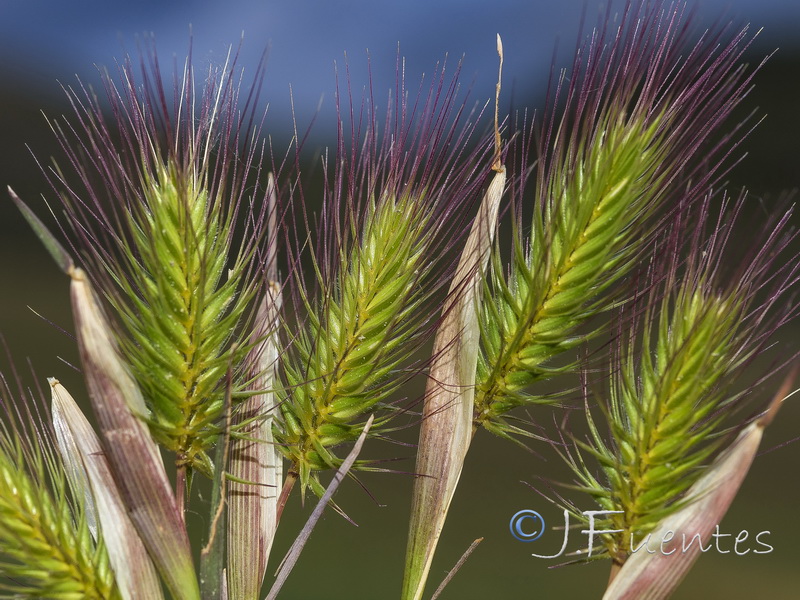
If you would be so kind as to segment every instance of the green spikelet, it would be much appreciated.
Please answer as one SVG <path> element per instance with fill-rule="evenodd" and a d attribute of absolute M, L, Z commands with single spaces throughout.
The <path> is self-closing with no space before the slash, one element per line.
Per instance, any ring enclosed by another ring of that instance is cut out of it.
<path fill-rule="evenodd" d="M 620 530 L 600 538 L 605 551 L 618 564 L 624 563 L 633 550 L 665 519 L 687 505 L 686 492 L 696 483 L 719 451 L 743 425 L 741 415 L 751 390 L 735 391 L 733 387 L 745 367 L 767 348 L 772 333 L 797 315 L 797 305 L 785 296 L 797 283 L 797 255 L 786 251 L 795 236 L 785 230 L 791 211 L 770 220 L 762 234 L 732 276 L 721 272 L 722 257 L 742 200 L 728 213 L 728 202 L 724 202 L 720 217 L 705 236 L 701 233 L 708 224 L 708 199 L 697 213 L 690 212 L 685 221 L 693 223 L 694 233 L 679 228 L 672 237 L 674 245 L 687 236 L 691 241 L 688 259 L 683 260 L 677 247 L 668 249 L 668 272 L 659 285 L 649 285 L 646 309 L 636 318 L 620 343 L 611 373 L 608 396 L 600 404 L 609 435 L 602 434 L 588 409 L 586 413 L 590 434 L 587 440 L 575 440 L 575 450 L 561 453 L 578 478 L 578 489 L 592 496 L 605 511 L 619 511 L 595 523 L 596 529 Z M 567 505 L 578 519 L 586 519 L 574 505 Z M 600 466 L 601 474 L 584 458 L 589 456 Z"/>
<path fill-rule="evenodd" d="M 592 319 L 627 300 L 624 287 L 617 284 L 646 259 L 653 236 L 679 209 L 700 202 L 724 163 L 730 137 L 715 145 L 708 136 L 721 125 L 746 92 L 752 75 L 738 63 L 748 43 L 747 29 L 736 32 L 721 30 L 692 42 L 680 8 L 646 3 L 628 7 L 617 26 L 600 25 L 580 48 L 571 70 L 555 82 L 554 103 L 545 116 L 540 135 L 535 128 L 525 135 L 538 140 L 535 189 L 530 231 L 521 222 L 522 211 L 531 201 L 524 195 L 525 180 L 517 188 L 511 266 L 504 266 L 497 251 L 492 262 L 481 321 L 482 350 L 477 369 L 474 428 L 484 427 L 501 436 L 528 433 L 505 417 L 513 408 L 526 404 L 558 402 L 559 397 L 528 388 L 532 384 L 575 370 L 574 358 L 565 353 L 603 331 L 602 319 Z M 523 166 L 527 167 L 524 136 L 521 137 Z"/>
<path fill-rule="evenodd" d="M 102 541 L 94 542 L 81 505 L 82 499 L 71 500 L 67 494 L 63 466 L 51 453 L 32 445 L 33 432 L 23 428 L 24 437 L 17 431 L 10 433 L 4 426 L 0 434 L 0 591 L 29 598 L 46 598 L 56 600 L 116 600 L 120 598 Z"/>
<path fill-rule="evenodd" d="M 225 278 L 229 249 L 229 223 L 223 222 L 219 202 L 210 198 L 201 183 L 179 166 L 170 163 L 145 182 L 144 207 L 134 215 L 131 230 L 135 233 L 130 255 L 138 257 L 131 277 L 118 279 L 125 288 L 125 296 L 134 302 L 117 305 L 130 335 L 123 347 L 152 412 L 150 419 L 151 430 L 160 443 L 177 454 L 179 463 L 209 474 L 211 467 L 207 451 L 218 433 L 215 424 L 223 409 L 223 392 L 220 382 L 229 362 L 242 358 L 242 349 L 230 352 L 229 341 L 252 296 L 252 290 L 236 295 L 241 282 L 241 264 Z"/>
<path fill-rule="evenodd" d="M 626 272 L 640 249 L 633 224 L 646 217 L 660 188 L 657 171 L 665 151 L 658 118 L 652 124 L 639 120 L 627 121 L 623 118 L 607 118 L 601 127 L 602 135 L 591 147 L 581 147 L 578 154 L 581 158 L 573 171 L 566 166 L 550 180 L 542 210 L 535 213 L 530 245 L 526 251 L 518 240 L 515 244 L 512 268 L 506 281 L 496 255 L 488 296 L 483 303 L 482 335 L 483 351 L 479 358 L 474 422 L 502 435 L 517 430 L 503 419 L 503 415 L 514 407 L 536 400 L 524 391 L 533 382 L 567 370 L 549 363 L 553 358 L 586 340 L 575 335 L 576 327 L 610 304 L 602 293 Z"/>
<path fill-rule="evenodd" d="M 204 85 L 197 84 L 190 60 L 168 88 L 161 71 L 154 46 L 148 42 L 138 71 L 128 57 L 120 65 L 118 82 L 108 72 L 102 76 L 110 111 L 106 111 L 87 87 L 67 91 L 75 111 L 74 122 L 51 123 L 72 170 L 54 169 L 50 181 L 61 197 L 66 217 L 62 226 L 71 236 L 70 243 L 103 299 L 112 304 L 119 346 L 143 393 L 146 410 L 137 409 L 158 442 L 176 454 L 176 464 L 190 476 L 195 470 L 208 474 L 213 469 L 208 453 L 218 434 L 223 408 L 224 372 L 233 365 L 233 396 L 240 399 L 246 377 L 242 364 L 248 342 L 246 327 L 254 308 L 252 302 L 264 282 L 255 259 L 264 240 L 265 205 L 257 195 L 262 192 L 257 167 L 264 155 L 255 145 L 260 129 L 255 114 L 260 68 L 247 100 L 239 97 L 242 81 L 233 51 L 225 65 L 209 68 Z"/>
<path fill-rule="evenodd" d="M 424 296 L 420 291 L 420 275 L 427 238 L 423 235 L 427 220 L 419 198 L 406 196 L 399 198 L 384 198 L 369 206 L 362 236 L 342 258 L 342 268 L 334 285 L 317 304 L 307 300 L 308 322 L 295 344 L 296 356 L 284 365 L 288 395 L 281 405 L 285 431 L 275 431 L 280 447 L 300 477 L 303 490 L 309 485 L 317 492 L 323 491 L 313 472 L 338 467 L 342 460 L 331 451 L 336 445 L 357 440 L 366 422 L 365 414 L 388 397 L 398 383 L 389 376 L 407 357 L 418 334 L 418 319 L 413 316 Z"/>
<path fill-rule="evenodd" d="M 733 343 L 741 323 L 741 303 L 734 297 L 717 295 L 702 286 L 695 288 L 694 284 L 685 286 L 663 303 L 655 332 L 645 330 L 641 348 L 653 350 L 639 353 L 629 347 L 623 369 L 614 377 L 610 399 L 610 426 L 616 449 L 608 448 L 592 424 L 593 448 L 589 451 L 597 457 L 608 479 L 608 486 L 602 486 L 583 471 L 582 480 L 596 491 L 595 496 L 606 509 L 623 512 L 610 517 L 611 528 L 624 530 L 618 534 L 606 536 L 603 540 L 610 555 L 622 563 L 632 544 L 636 545 L 668 514 L 681 506 L 677 501 L 702 473 L 700 468 L 718 448 L 721 440 L 716 434 L 725 415 L 720 409 L 727 397 L 726 377 L 735 370 L 738 345 Z"/>

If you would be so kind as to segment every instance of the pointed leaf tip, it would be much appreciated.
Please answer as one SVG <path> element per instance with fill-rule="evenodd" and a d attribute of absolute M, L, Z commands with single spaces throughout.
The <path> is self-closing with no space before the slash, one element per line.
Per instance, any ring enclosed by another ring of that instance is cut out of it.
<path fill-rule="evenodd" d="M 7 189 L 11 198 L 27 222 L 61 270 L 65 273 L 69 273 L 73 267 L 74 263 L 70 255 L 56 238 L 35 214 L 17 195 L 9 185 Z"/>
<path fill-rule="evenodd" d="M 796 364 L 785 378 L 780 388 L 774 397 L 768 408 L 758 421 L 761 427 L 767 427 L 774 419 L 784 400 L 790 396 L 797 376 L 800 371 L 800 364 Z"/>

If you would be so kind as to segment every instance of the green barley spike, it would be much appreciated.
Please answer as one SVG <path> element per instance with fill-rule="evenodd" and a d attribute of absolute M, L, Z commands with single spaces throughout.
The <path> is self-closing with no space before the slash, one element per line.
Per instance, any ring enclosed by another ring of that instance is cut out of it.
<path fill-rule="evenodd" d="M 508 411 L 525 404 L 558 402 L 558 397 L 531 391 L 529 385 L 575 370 L 568 352 L 600 332 L 602 326 L 591 319 L 624 301 L 619 284 L 646 255 L 652 234 L 676 210 L 678 199 L 687 207 L 700 198 L 719 167 L 727 147 L 708 143 L 709 134 L 719 126 L 742 97 L 751 77 L 736 65 L 747 43 L 746 29 L 727 41 L 720 41 L 721 34 L 702 39 L 686 54 L 688 28 L 682 25 L 680 6 L 660 13 L 659 2 L 628 9 L 619 27 L 606 39 L 608 29 L 597 30 L 579 52 L 570 77 L 562 74 L 554 96 L 567 98 L 562 117 L 546 116 L 540 143 L 532 222 L 527 239 L 517 214 L 510 269 L 506 269 L 496 251 L 482 306 L 482 351 L 478 363 L 475 406 L 475 428 L 484 427 L 501 436 L 527 433 L 507 420 Z M 525 180 L 516 185 L 515 202 L 522 207 L 525 201 Z M 524 165 L 532 132 L 520 138 Z"/>
<path fill-rule="evenodd" d="M 0 431 L 0 592 L 17 597 L 63 600 L 120 600 L 102 537 L 96 541 L 92 538 L 82 505 L 84 499 L 68 495 L 64 466 L 47 440 L 39 437 L 40 432 L 47 430 L 47 424 L 40 424 L 35 428 L 21 425 L 15 417 L 6 411 Z M 7 411 L 14 401 L 4 381 L 0 385 L 0 396 Z"/>
<path fill-rule="evenodd" d="M 133 247 L 140 269 L 131 281 L 140 291 L 137 298 L 132 287 L 127 290 L 137 301 L 131 305 L 118 305 L 130 337 L 124 349 L 151 409 L 151 428 L 157 440 L 176 453 L 185 464 L 209 473 L 207 450 L 216 432 L 215 422 L 222 410 L 223 391 L 219 383 L 225 369 L 231 332 L 250 301 L 250 292 L 238 295 L 241 271 L 225 279 L 229 248 L 226 226 L 220 219 L 220 206 L 209 201 L 206 190 L 184 173 L 174 167 L 161 170 L 145 191 L 146 208 L 141 221 L 131 224 L 135 234 Z"/>
<path fill-rule="evenodd" d="M 108 124 L 97 99 L 88 91 L 69 91 L 79 125 L 52 125 L 76 174 L 58 172 L 50 181 L 61 195 L 75 247 L 90 264 L 96 285 L 118 314 L 120 347 L 143 393 L 147 409 L 145 417 L 156 440 L 176 455 L 177 466 L 209 474 L 213 468 L 208 453 L 217 437 L 224 406 L 224 375 L 229 364 L 241 365 L 249 346 L 246 330 L 257 294 L 265 280 L 255 259 L 263 240 L 266 204 L 250 194 L 260 188 L 254 164 L 264 158 L 254 144 L 259 129 L 253 126 L 255 90 L 241 103 L 235 56 L 218 71 L 211 69 L 202 92 L 196 94 L 194 73 L 189 61 L 182 73 L 175 73 L 173 110 L 153 51 L 143 58 L 139 77 L 129 59 L 121 65 L 120 86 L 108 73 L 103 77 L 114 120 Z M 235 373 L 233 395 L 238 398 L 248 376 L 241 368 Z M 235 216 L 246 216 L 241 245 L 234 242 Z M 115 130 L 122 136 L 119 144 L 111 137 Z"/>
<path fill-rule="evenodd" d="M 484 330 L 493 332 L 485 336 L 484 353 L 479 363 L 476 402 L 476 424 L 503 430 L 502 416 L 510 410 L 531 400 L 524 390 L 533 382 L 548 378 L 560 370 L 549 361 L 585 340 L 575 333 L 577 326 L 607 305 L 597 298 L 628 269 L 639 247 L 633 238 L 634 224 L 652 207 L 653 191 L 660 183 L 657 169 L 663 159 L 663 146 L 656 127 L 644 123 L 608 123 L 603 143 L 585 152 L 585 164 L 577 174 L 560 173 L 547 193 L 549 200 L 543 212 L 538 212 L 534 219 L 532 239 L 527 252 L 517 246 L 508 281 L 496 278 L 492 283 L 492 294 L 484 300 Z"/>
<path fill-rule="evenodd" d="M 442 304 L 435 293 L 446 285 L 453 261 L 447 251 L 460 239 L 458 214 L 480 196 L 481 179 L 472 166 L 486 156 L 490 147 L 488 135 L 475 150 L 464 149 L 476 125 L 462 124 L 461 107 L 456 101 L 457 77 L 447 82 L 443 69 L 435 74 L 429 95 L 411 99 L 398 81 L 396 114 L 386 115 L 386 129 L 379 132 L 371 98 L 361 118 L 370 120 L 348 129 L 340 118 L 340 140 L 347 129 L 354 133 L 350 149 L 340 142 L 333 182 L 326 192 L 321 229 L 308 236 L 315 241 L 314 286 L 296 281 L 295 311 L 302 315 L 299 326 L 289 325 L 286 334 L 292 345 L 282 364 L 281 419 L 275 426 L 275 440 L 291 464 L 286 484 L 299 477 L 303 492 L 310 486 L 316 494 L 323 493 L 317 472 L 338 467 L 342 460 L 338 446 L 357 441 L 370 414 L 376 413 L 371 435 L 385 434 L 387 422 L 398 412 L 389 399 L 408 379 L 414 354 L 433 331 L 432 322 Z M 369 461 L 361 461 L 356 467 L 365 468 Z"/>
<path fill-rule="evenodd" d="M 296 342 L 297 366 L 287 365 L 285 373 L 287 387 L 292 390 L 289 400 L 281 405 L 287 432 L 279 436 L 280 447 L 298 471 L 303 485 L 315 485 L 309 477 L 312 471 L 339 467 L 341 460 L 330 451 L 334 446 L 357 440 L 363 427 L 362 416 L 378 403 L 385 401 L 396 386 L 389 376 L 407 358 L 409 341 L 415 337 L 418 324 L 415 314 L 420 307 L 421 297 L 416 293 L 426 245 L 423 236 L 426 218 L 416 205 L 421 200 L 409 196 L 399 199 L 385 198 L 376 206 L 369 206 L 363 239 L 353 248 L 331 296 L 324 299 L 322 306 L 309 307 L 311 316 L 307 329 Z"/>
<path fill-rule="evenodd" d="M 647 534 L 684 505 L 683 497 L 728 438 L 723 434 L 738 426 L 732 417 L 742 410 L 748 394 L 732 390 L 744 367 L 765 349 L 772 332 L 797 314 L 797 306 L 785 301 L 785 294 L 797 283 L 798 257 L 785 251 L 793 236 L 784 234 L 790 212 L 777 219 L 764 238 L 754 241 L 753 251 L 731 275 L 720 270 L 731 225 L 742 205 L 741 201 L 728 213 L 729 204 L 723 204 L 722 217 L 707 236 L 698 235 L 708 222 L 708 205 L 688 218 L 698 220 L 684 273 L 679 273 L 680 254 L 675 250 L 668 252 L 673 263 L 662 284 L 651 288 L 647 308 L 640 322 L 621 343 L 617 368 L 613 368 L 608 399 L 604 406 L 611 442 L 606 441 L 589 415 L 591 437 L 588 442 L 579 442 L 577 452 L 593 456 L 602 468 L 602 478 L 580 456 L 565 456 L 578 477 L 580 487 L 598 501 L 604 510 L 622 511 L 597 524 L 597 528 L 620 529 L 619 533 L 602 537 L 606 552 L 620 565 Z"/>
<path fill-rule="evenodd" d="M 630 544 L 630 535 L 642 536 L 652 530 L 663 517 L 669 505 L 693 483 L 701 472 L 697 467 L 706 461 L 717 445 L 712 441 L 724 415 L 718 412 L 724 397 L 723 378 L 729 373 L 732 360 L 733 336 L 742 317 L 735 298 L 722 298 L 702 288 L 695 289 L 693 283 L 678 292 L 672 304 L 664 303 L 658 325 L 655 357 L 643 352 L 638 370 L 631 353 L 619 376 L 621 380 L 611 394 L 614 436 L 620 441 L 621 461 L 614 464 L 617 473 L 614 479 L 613 504 L 625 513 L 615 516 L 625 534 L 611 550 L 611 556 L 619 557 Z M 651 348 L 649 335 L 644 333 L 644 347 Z"/>

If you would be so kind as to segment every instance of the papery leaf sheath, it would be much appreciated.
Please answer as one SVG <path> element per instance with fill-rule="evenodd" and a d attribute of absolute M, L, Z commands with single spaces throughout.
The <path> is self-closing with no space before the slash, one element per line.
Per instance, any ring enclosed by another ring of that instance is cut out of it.
<path fill-rule="evenodd" d="M 121 360 L 109 325 L 95 297 L 86 275 L 80 268 L 71 272 L 71 299 L 82 365 L 92 405 L 99 427 L 103 447 L 114 477 L 129 514 L 154 562 L 174 597 L 183 600 L 199 599 L 199 590 L 183 518 L 178 509 L 159 451 L 145 424 L 146 409 L 138 386 Z"/>
<path fill-rule="evenodd" d="M 444 309 L 444 317 L 434 341 L 434 360 L 431 366 L 426 393 L 417 459 L 402 598 L 406 600 L 418 600 L 422 596 L 432 560 L 463 466 L 472 436 L 472 420 L 474 408 L 474 387 L 479 338 L 478 318 L 477 313 L 485 268 L 496 229 L 497 216 L 506 180 L 505 168 L 501 167 L 489 185 L 460 259 Z"/>
<path fill-rule="evenodd" d="M 60 451 L 64 459 L 84 470 L 86 491 L 91 495 L 102 535 L 122 598 L 126 600 L 160 600 L 163 596 L 159 578 L 137 531 L 130 519 L 98 437 L 68 391 L 57 380 L 50 378 L 52 397 L 52 417 Z"/>
<path fill-rule="evenodd" d="M 229 484 L 227 580 L 230 595 L 243 600 L 255 600 L 259 595 L 278 523 L 278 499 L 283 477 L 282 455 L 276 445 L 273 434 L 273 422 L 278 411 L 275 373 L 279 356 L 280 313 L 282 305 L 282 289 L 277 280 L 277 201 L 274 179 L 268 177 L 268 192 L 270 205 L 265 273 L 271 280 L 257 312 L 251 337 L 253 345 L 247 357 L 253 376 L 250 388 L 253 395 L 243 401 L 234 416 L 234 422 L 241 424 L 239 437 L 232 440 L 229 469 L 232 476 L 247 483 L 231 480 Z"/>

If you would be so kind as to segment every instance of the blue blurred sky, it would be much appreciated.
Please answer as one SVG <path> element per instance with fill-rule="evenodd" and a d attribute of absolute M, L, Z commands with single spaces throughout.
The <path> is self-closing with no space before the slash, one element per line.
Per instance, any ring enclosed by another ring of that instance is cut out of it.
<path fill-rule="evenodd" d="M 496 70 L 495 33 L 502 34 L 506 51 L 506 91 L 513 85 L 519 94 L 541 86 L 547 77 L 556 40 L 560 39 L 564 60 L 571 54 L 582 8 L 586 6 L 589 24 L 595 22 L 601 0 L 497 0 L 493 2 L 462 0 L 359 1 L 355 0 L 303 1 L 238 0 L 225 2 L 178 0 L 133 2 L 0 0 L 0 48 L 3 74 L 33 84 L 39 93 L 61 94 L 55 80 L 71 84 L 76 74 L 89 83 L 98 80 L 93 64 L 111 65 L 126 49 L 135 49 L 137 34 L 154 32 L 162 59 L 185 55 L 190 23 L 193 29 L 196 64 L 223 61 L 228 44 L 237 43 L 244 32 L 243 64 L 253 67 L 265 45 L 270 45 L 265 99 L 269 101 L 273 127 L 287 119 L 291 82 L 300 124 L 308 122 L 323 94 L 325 98 L 319 126 L 326 130 L 332 117 L 333 65 L 347 51 L 356 81 L 364 82 L 366 48 L 370 52 L 376 92 L 381 95 L 393 85 L 397 43 L 407 58 L 407 75 L 412 83 L 449 52 L 451 64 L 466 54 L 463 81 L 474 84 L 474 99 L 491 97 Z M 696 0 L 699 23 L 710 24 L 723 13 L 736 21 L 766 28 L 758 43 L 764 51 L 780 46 L 786 51 L 800 51 L 800 0 Z M 624 3 L 613 1 L 614 8 Z"/>

